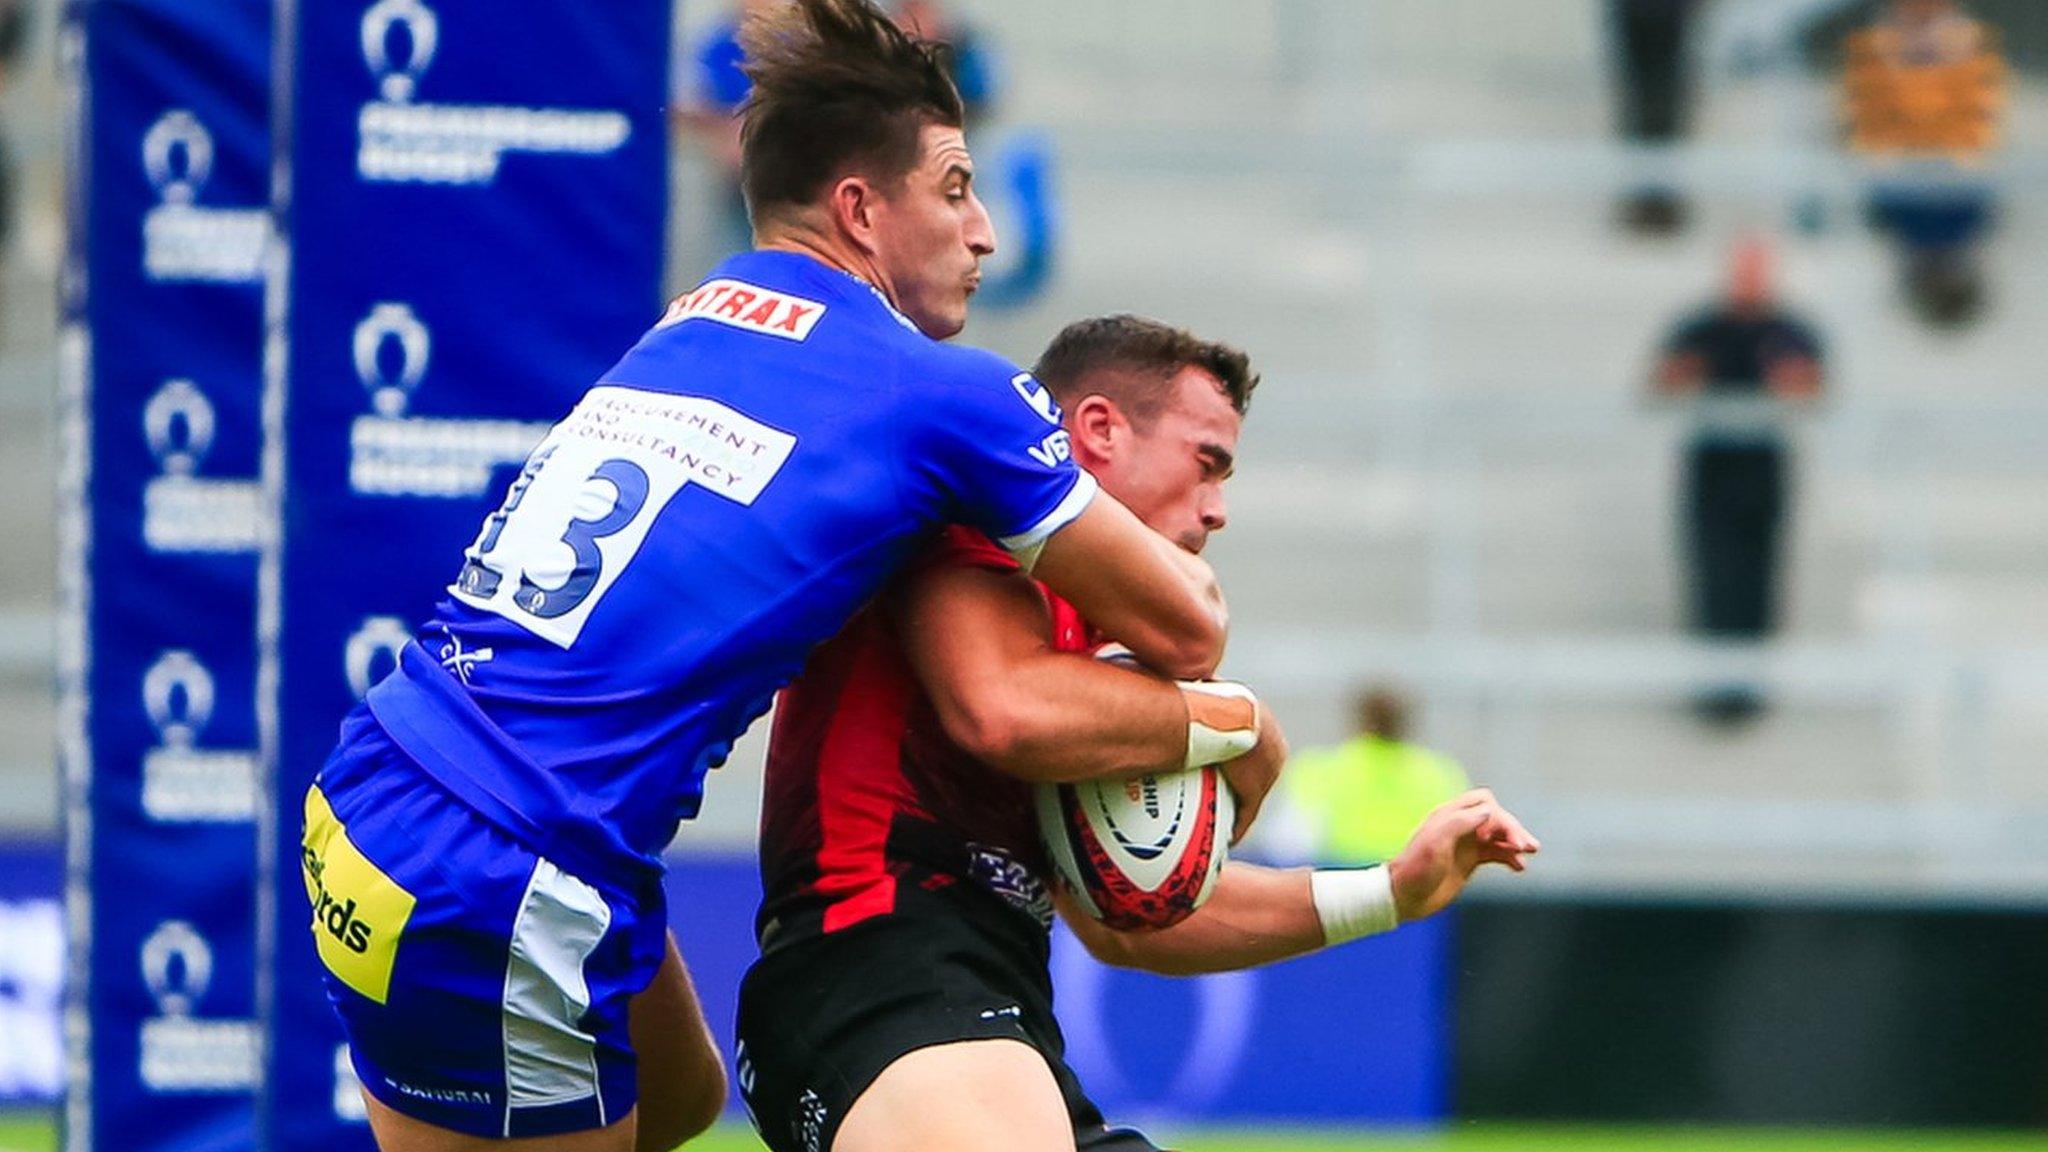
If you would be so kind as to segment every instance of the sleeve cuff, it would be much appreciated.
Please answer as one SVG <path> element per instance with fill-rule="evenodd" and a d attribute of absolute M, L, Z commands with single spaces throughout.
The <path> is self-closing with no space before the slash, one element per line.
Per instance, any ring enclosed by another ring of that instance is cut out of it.
<path fill-rule="evenodd" d="M 1099 487 L 1093 475 L 1076 468 L 1077 479 L 1064 498 L 1034 525 L 1022 532 L 1000 538 L 999 542 L 1004 549 L 1012 554 L 1026 573 L 1031 572 L 1045 543 L 1054 534 L 1080 516 L 1097 494 Z"/>

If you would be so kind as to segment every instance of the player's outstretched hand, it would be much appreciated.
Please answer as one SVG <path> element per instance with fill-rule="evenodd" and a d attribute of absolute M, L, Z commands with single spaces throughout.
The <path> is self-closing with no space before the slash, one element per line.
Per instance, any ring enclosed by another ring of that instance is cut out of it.
<path fill-rule="evenodd" d="M 1251 752 L 1221 764 L 1221 770 L 1236 802 L 1235 816 L 1230 843 L 1234 847 L 1251 828 L 1264 800 L 1275 784 L 1289 753 L 1286 739 L 1271 709 L 1261 702 L 1258 707 L 1259 740 Z"/>
<path fill-rule="evenodd" d="M 1425 918 L 1450 904 L 1463 889 L 1474 871 L 1482 864 L 1501 864 L 1517 872 L 1525 871 L 1527 856 L 1540 850 L 1540 842 L 1521 825 L 1520 821 L 1497 801 L 1490 789 L 1476 788 L 1438 807 L 1426 818 L 1388 868 L 1400 922 Z"/>

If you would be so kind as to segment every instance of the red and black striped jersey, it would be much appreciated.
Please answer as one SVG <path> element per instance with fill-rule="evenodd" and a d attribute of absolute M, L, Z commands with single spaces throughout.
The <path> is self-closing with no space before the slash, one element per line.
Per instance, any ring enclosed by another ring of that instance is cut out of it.
<path fill-rule="evenodd" d="M 767 762 L 760 849 L 764 899 L 757 927 L 764 948 L 903 911 L 932 896 L 952 901 L 963 883 L 992 894 L 1045 929 L 1051 910 L 1030 785 L 978 762 L 946 737 L 927 697 L 916 682 L 890 619 L 887 591 L 816 652 L 778 699 Z M 958 526 L 948 529 L 901 580 L 945 564 L 1016 572 L 1019 563 L 982 533 Z M 1051 613 L 1053 647 L 1063 651 L 1088 651 L 1095 641 L 1076 609 L 1040 586 Z"/>

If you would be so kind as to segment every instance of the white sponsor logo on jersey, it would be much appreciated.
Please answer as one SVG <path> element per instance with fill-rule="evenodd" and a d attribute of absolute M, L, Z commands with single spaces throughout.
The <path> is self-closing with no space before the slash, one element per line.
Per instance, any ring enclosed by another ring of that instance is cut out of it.
<path fill-rule="evenodd" d="M 827 308 L 823 304 L 733 279 L 716 279 L 674 299 L 656 328 L 694 319 L 712 320 L 729 326 L 796 341 L 805 341 Z"/>
<path fill-rule="evenodd" d="M 499 510 L 487 519 L 451 592 L 466 603 L 499 614 L 565 649 L 573 644 L 598 603 L 640 549 L 660 511 L 685 487 L 695 485 L 724 499 L 750 507 L 791 456 L 797 438 L 711 399 L 607 385 L 594 388 L 537 448 Z"/>
<path fill-rule="evenodd" d="M 1012 378 L 1011 385 L 1021 398 L 1048 424 L 1058 425 L 1061 421 L 1063 414 L 1048 390 L 1028 372 L 1019 372 Z"/>
<path fill-rule="evenodd" d="M 1049 469 L 1055 467 L 1071 458 L 1072 452 L 1070 434 L 1064 429 L 1059 429 L 1047 435 L 1039 444 L 1033 446 L 1027 450 L 1032 458 Z"/>

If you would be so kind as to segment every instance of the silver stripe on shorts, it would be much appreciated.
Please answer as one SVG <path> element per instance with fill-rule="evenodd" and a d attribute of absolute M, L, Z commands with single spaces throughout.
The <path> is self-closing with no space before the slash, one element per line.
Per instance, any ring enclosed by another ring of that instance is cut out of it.
<path fill-rule="evenodd" d="M 578 1026 L 591 1004 L 583 967 L 610 925 L 612 912 L 596 890 L 541 858 L 532 873 L 512 931 L 503 999 L 504 1055 L 507 1090 L 506 1136 L 511 1136 L 511 1109 L 560 1104 L 599 1095 L 595 1039 Z"/>

